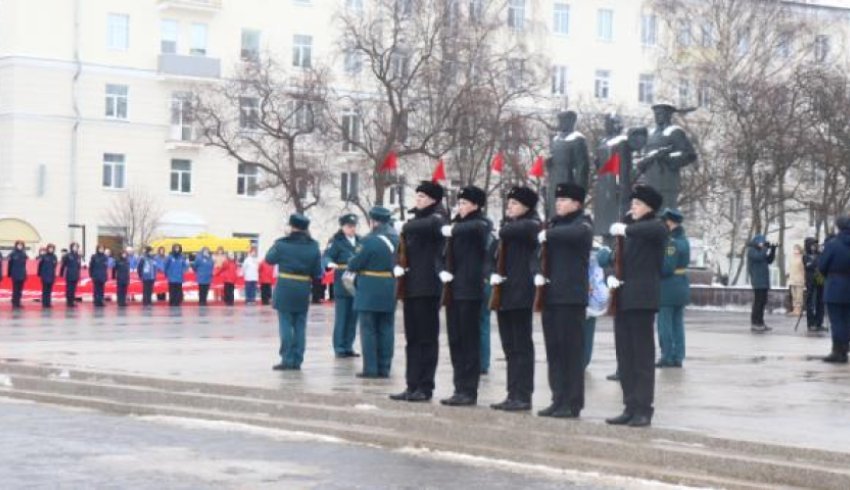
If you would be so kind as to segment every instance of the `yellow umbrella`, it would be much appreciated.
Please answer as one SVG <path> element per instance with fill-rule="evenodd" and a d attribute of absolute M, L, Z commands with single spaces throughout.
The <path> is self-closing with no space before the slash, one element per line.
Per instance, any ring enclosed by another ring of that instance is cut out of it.
<path fill-rule="evenodd" d="M 164 238 L 156 240 L 150 243 L 150 246 L 156 249 L 163 246 L 168 252 L 175 243 L 181 245 L 185 253 L 197 253 L 204 247 L 209 248 L 211 252 L 215 252 L 220 246 L 227 252 L 238 252 L 247 253 L 251 247 L 251 243 L 249 239 L 245 238 L 229 238 L 219 237 L 209 234 L 200 234 L 195 237 L 169 238 Z"/>

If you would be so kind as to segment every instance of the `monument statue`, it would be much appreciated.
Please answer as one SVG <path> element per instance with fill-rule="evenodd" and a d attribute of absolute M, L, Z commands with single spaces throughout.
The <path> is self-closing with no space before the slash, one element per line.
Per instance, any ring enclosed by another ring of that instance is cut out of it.
<path fill-rule="evenodd" d="M 670 103 L 660 103 L 652 106 L 656 124 L 655 128 L 650 131 L 647 143 L 645 156 L 638 165 L 637 172 L 639 176 L 638 182 L 649 184 L 662 194 L 664 207 L 674 208 L 678 207 L 678 197 L 680 190 L 680 169 L 696 161 L 697 155 L 690 141 L 682 128 L 672 124 L 672 116 L 677 112 L 687 112 L 678 109 Z"/>
<path fill-rule="evenodd" d="M 611 224 L 620 221 L 620 203 L 618 187 L 619 175 L 614 173 L 598 174 L 599 170 L 610 160 L 614 154 L 620 151 L 620 144 L 624 142 L 626 137 L 622 135 L 623 125 L 620 117 L 612 113 L 605 116 L 605 134 L 598 143 L 595 154 L 595 166 L 597 173 L 593 194 L 593 216 L 595 235 L 606 235 Z"/>
<path fill-rule="evenodd" d="M 566 111 L 558 113 L 558 131 L 552 138 L 550 144 L 550 157 L 546 162 L 546 171 L 548 178 L 546 197 L 546 216 L 554 216 L 555 190 L 558 183 L 572 182 L 580 185 L 587 189 L 589 185 L 590 158 L 585 136 L 576 130 L 577 114 L 573 111 Z"/>

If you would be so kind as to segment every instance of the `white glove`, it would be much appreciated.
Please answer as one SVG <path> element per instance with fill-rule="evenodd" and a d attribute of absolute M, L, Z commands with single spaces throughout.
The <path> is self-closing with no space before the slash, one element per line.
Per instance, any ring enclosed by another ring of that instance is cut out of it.
<path fill-rule="evenodd" d="M 542 275 L 537 273 L 534 277 L 534 285 L 538 287 L 544 286 L 550 281 Z"/>
<path fill-rule="evenodd" d="M 393 228 L 399 233 L 401 233 L 404 225 L 406 223 L 397 220 L 393 222 Z"/>
<path fill-rule="evenodd" d="M 448 283 L 452 281 L 454 277 L 450 272 L 446 271 L 440 271 L 439 276 L 440 280 L 444 283 Z"/>
<path fill-rule="evenodd" d="M 332 269 L 337 269 L 339 265 L 333 262 L 329 262 L 327 265 L 327 268 Z"/>
<path fill-rule="evenodd" d="M 610 276 L 606 279 L 606 283 L 609 289 L 616 289 L 620 287 L 623 283 L 623 282 L 618 279 L 614 276 Z"/>
<path fill-rule="evenodd" d="M 397 278 L 404 276 L 406 272 L 404 268 L 400 266 L 396 265 L 393 269 L 393 275 Z"/>
<path fill-rule="evenodd" d="M 546 242 L 546 240 L 547 230 L 543 230 L 538 233 L 538 242 L 541 243 L 541 244 Z"/>
<path fill-rule="evenodd" d="M 441 234 L 445 237 L 451 237 L 452 235 L 452 230 L 453 226 L 451 225 L 445 225 L 441 227 Z"/>
<path fill-rule="evenodd" d="M 611 225 L 609 232 L 611 236 L 626 236 L 626 229 L 627 225 L 623 223 L 615 223 Z"/>
<path fill-rule="evenodd" d="M 494 273 L 490 275 L 490 284 L 493 285 L 498 285 L 502 284 L 505 280 L 506 278 L 498 274 Z"/>
<path fill-rule="evenodd" d="M 349 280 L 353 281 L 355 279 L 356 275 L 356 273 L 351 271 L 347 271 L 343 274 L 342 278 L 345 280 Z"/>

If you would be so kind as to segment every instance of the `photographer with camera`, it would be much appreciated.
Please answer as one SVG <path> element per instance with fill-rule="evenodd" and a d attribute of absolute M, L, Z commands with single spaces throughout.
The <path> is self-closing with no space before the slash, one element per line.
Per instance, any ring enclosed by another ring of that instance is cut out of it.
<path fill-rule="evenodd" d="M 769 265 L 773 263 L 778 245 L 768 242 L 764 235 L 756 235 L 749 244 L 747 255 L 749 277 L 754 294 L 754 300 L 751 315 L 751 332 L 761 333 L 771 330 L 764 322 L 764 312 L 767 302 L 770 283 Z"/>

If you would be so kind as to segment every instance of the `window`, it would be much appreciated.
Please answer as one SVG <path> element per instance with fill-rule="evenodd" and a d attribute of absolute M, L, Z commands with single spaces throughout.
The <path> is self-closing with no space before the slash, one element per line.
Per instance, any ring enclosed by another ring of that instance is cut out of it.
<path fill-rule="evenodd" d="M 647 104 L 652 104 L 654 100 L 654 76 L 645 74 L 639 76 L 639 102 Z"/>
<path fill-rule="evenodd" d="M 679 80 L 678 91 L 678 96 L 679 100 L 678 103 L 680 107 L 687 107 L 690 105 L 691 95 L 691 87 L 690 80 L 683 78 Z"/>
<path fill-rule="evenodd" d="M 509 88 L 516 89 L 522 85 L 524 77 L 524 60 L 520 59 L 509 59 L 507 62 L 507 83 Z"/>
<path fill-rule="evenodd" d="M 409 77 L 410 54 L 405 50 L 398 49 L 391 54 L 390 69 L 391 76 L 396 79 L 403 79 Z"/>
<path fill-rule="evenodd" d="M 643 15 L 641 18 L 641 43 L 645 46 L 655 46 L 657 43 L 657 16 L 653 15 Z"/>
<path fill-rule="evenodd" d="M 345 152 L 354 152 L 358 150 L 355 143 L 359 143 L 361 139 L 361 121 L 358 114 L 352 110 L 348 110 L 343 113 L 342 120 L 343 145 L 342 150 Z"/>
<path fill-rule="evenodd" d="M 610 9 L 599 9 L 597 12 L 597 38 L 602 41 L 609 42 L 613 41 L 613 20 L 614 12 Z"/>
<path fill-rule="evenodd" d="M 191 40 L 190 55 L 197 56 L 206 56 L 207 52 L 207 24 L 193 23 L 191 27 Z"/>
<path fill-rule="evenodd" d="M 483 12 L 483 0 L 469 0 L 469 21 L 473 23 L 477 23 L 481 21 L 482 16 Z"/>
<path fill-rule="evenodd" d="M 260 40 L 260 30 L 243 29 L 241 35 L 241 51 L 240 56 L 243 61 L 254 62 L 259 60 Z"/>
<path fill-rule="evenodd" d="M 173 159 L 171 161 L 170 188 L 171 192 L 184 193 L 191 193 L 191 160 Z"/>
<path fill-rule="evenodd" d="M 826 61 L 829 55 L 830 43 L 829 37 L 825 35 L 816 35 L 814 46 L 814 50 L 815 62 L 822 63 Z"/>
<path fill-rule="evenodd" d="M 356 50 L 347 50 L 345 53 L 344 64 L 344 68 L 345 72 L 349 75 L 356 75 L 360 73 L 362 69 L 362 57 L 360 52 Z"/>
<path fill-rule="evenodd" d="M 240 113 L 240 128 L 243 129 L 253 130 L 258 128 L 259 112 L 259 100 L 254 97 L 239 97 Z"/>
<path fill-rule="evenodd" d="M 552 95 L 566 95 L 567 89 L 567 67 L 562 65 L 555 65 L 552 69 Z"/>
<path fill-rule="evenodd" d="M 107 153 L 103 155 L 102 184 L 103 188 L 122 189 L 125 187 L 125 154 L 115 154 Z"/>
<path fill-rule="evenodd" d="M 108 14 L 107 23 L 107 47 L 113 50 L 126 51 L 129 47 L 129 16 L 125 14 Z"/>
<path fill-rule="evenodd" d="M 608 100 L 610 96 L 610 71 L 606 70 L 595 70 L 594 94 L 595 98 L 602 100 Z"/>
<path fill-rule="evenodd" d="M 363 0 L 346 0 L 346 9 L 353 11 L 358 13 L 363 11 Z"/>
<path fill-rule="evenodd" d="M 290 101 L 290 122 L 293 129 L 301 131 L 311 131 L 314 124 L 314 114 L 312 102 L 301 100 L 303 101 Z"/>
<path fill-rule="evenodd" d="M 257 195 L 257 187 L 259 172 L 259 167 L 254 164 L 239 163 L 238 165 L 237 188 L 237 194 L 241 196 L 252 197 Z"/>
<path fill-rule="evenodd" d="M 791 53 L 791 42 L 792 40 L 791 33 L 787 32 L 783 32 L 778 35 L 777 44 L 777 56 L 785 59 L 789 58 Z"/>
<path fill-rule="evenodd" d="M 312 44 L 312 36 L 304 35 L 293 35 L 293 66 L 304 68 L 311 68 Z"/>
<path fill-rule="evenodd" d="M 524 28 L 525 12 L 525 0 L 509 0 L 508 9 L 508 26 L 515 30 L 521 30 Z"/>
<path fill-rule="evenodd" d="M 684 19 L 680 19 L 678 22 L 677 38 L 677 42 L 680 47 L 685 48 L 691 46 L 692 42 L 692 29 L 690 20 Z"/>
<path fill-rule="evenodd" d="M 357 202 L 358 200 L 359 174 L 352 172 L 341 172 L 341 199 L 345 202 Z"/>
<path fill-rule="evenodd" d="M 192 92 L 173 92 L 171 100 L 171 138 L 176 140 L 187 141 L 193 140 L 193 116 L 191 103 L 192 99 Z"/>
<path fill-rule="evenodd" d="M 163 54 L 176 54 L 178 50 L 178 42 L 179 24 L 177 20 L 161 20 L 161 45 L 160 52 Z"/>
<path fill-rule="evenodd" d="M 564 35 L 569 34 L 569 21 L 570 9 L 568 4 L 562 3 L 555 3 L 553 9 L 553 32 L 557 34 Z"/>
<path fill-rule="evenodd" d="M 707 81 L 701 80 L 698 85 L 697 96 L 697 105 L 700 107 L 710 108 L 711 104 L 711 96 L 710 87 Z"/>
<path fill-rule="evenodd" d="M 128 87 L 125 85 L 106 84 L 105 107 L 105 116 L 108 118 L 127 120 L 128 98 Z"/>
<path fill-rule="evenodd" d="M 701 39 L 700 43 L 701 47 L 705 48 L 709 48 L 714 47 L 715 31 L 713 24 L 709 21 L 704 21 L 701 26 Z"/>

